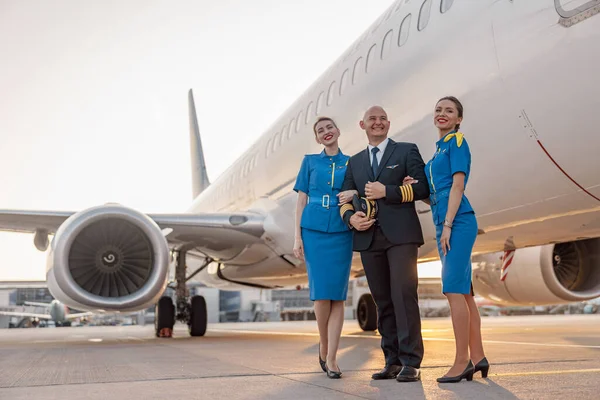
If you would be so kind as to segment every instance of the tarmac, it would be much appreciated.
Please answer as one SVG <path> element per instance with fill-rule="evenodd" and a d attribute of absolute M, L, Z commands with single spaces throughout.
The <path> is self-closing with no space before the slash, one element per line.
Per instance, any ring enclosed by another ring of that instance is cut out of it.
<path fill-rule="evenodd" d="M 0 330 L 0 399 L 89 399 L 116 400 L 185 398 L 194 399 L 539 399 L 600 399 L 600 315 L 590 315 L 483 317 L 482 326 L 486 354 L 491 364 L 489 377 L 485 379 L 478 373 L 473 381 L 454 384 L 437 384 L 436 378 L 445 374 L 454 359 L 454 341 L 450 318 L 424 319 L 422 323 L 425 348 L 421 382 L 399 383 L 394 380 L 374 381 L 369 376 L 384 365 L 377 332 L 362 332 L 355 321 L 346 320 L 338 358 L 344 376 L 338 380 L 328 379 L 318 365 L 318 338 L 315 321 L 259 323 L 231 323 L 210 325 L 206 337 L 190 338 L 185 326 L 176 326 L 174 339 L 154 338 L 152 326 L 93 327 L 18 329 Z"/>

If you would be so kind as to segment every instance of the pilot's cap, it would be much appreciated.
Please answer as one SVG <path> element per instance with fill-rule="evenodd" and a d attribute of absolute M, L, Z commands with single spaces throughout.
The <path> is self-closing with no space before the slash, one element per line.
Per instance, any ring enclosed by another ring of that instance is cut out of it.
<path fill-rule="evenodd" d="M 355 212 L 361 211 L 364 212 L 368 219 L 375 219 L 378 211 L 378 206 L 376 201 L 354 195 L 352 202 Z"/>

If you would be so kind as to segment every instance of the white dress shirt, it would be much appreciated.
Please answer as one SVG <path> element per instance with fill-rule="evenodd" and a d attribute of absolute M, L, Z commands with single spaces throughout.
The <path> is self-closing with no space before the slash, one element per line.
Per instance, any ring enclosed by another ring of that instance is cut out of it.
<path fill-rule="evenodd" d="M 378 166 L 381 167 L 381 161 L 386 148 L 390 138 L 386 138 L 384 141 L 377 146 L 368 145 L 369 157 L 371 167 L 373 164 L 373 155 L 372 150 L 374 147 L 378 147 L 379 148 L 379 152 L 377 152 L 376 156 L 377 158 Z"/>

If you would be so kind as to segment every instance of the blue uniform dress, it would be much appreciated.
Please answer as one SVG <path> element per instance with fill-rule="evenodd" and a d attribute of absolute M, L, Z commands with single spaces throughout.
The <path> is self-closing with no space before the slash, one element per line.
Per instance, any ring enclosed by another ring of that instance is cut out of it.
<path fill-rule="evenodd" d="M 438 250 L 442 264 L 442 293 L 473 294 L 471 281 L 472 277 L 471 255 L 478 231 L 478 227 L 474 211 L 464 193 L 453 223 L 450 239 L 450 249 L 445 257 L 442 252 L 440 240 L 447 211 L 450 192 L 454 173 L 461 172 L 465 173 L 465 189 L 470 174 L 471 154 L 467 143 L 462 133 L 453 131 L 446 135 L 436 143 L 436 151 L 433 157 L 426 165 L 425 170 L 431 193 L 430 198 L 433 220 L 436 227 L 436 236 L 438 244 Z"/>
<path fill-rule="evenodd" d="M 295 192 L 302 191 L 308 195 L 308 202 L 303 212 L 300 224 L 309 283 L 310 295 L 310 300 L 346 300 L 352 255 L 352 233 L 340 216 L 337 195 L 340 191 L 344 178 L 349 157 L 345 155 L 340 151 L 334 156 L 328 156 L 324 151 L 319 154 L 305 155 L 294 188 Z"/>

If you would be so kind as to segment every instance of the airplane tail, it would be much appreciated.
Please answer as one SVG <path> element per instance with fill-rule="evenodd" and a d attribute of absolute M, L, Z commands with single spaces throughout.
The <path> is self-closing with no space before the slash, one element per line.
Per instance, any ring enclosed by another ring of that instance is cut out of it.
<path fill-rule="evenodd" d="M 210 182 L 206 170 L 206 165 L 202 147 L 198 122 L 196 112 L 192 89 L 190 89 L 188 94 L 189 110 L 190 138 L 190 144 L 192 175 L 191 173 L 192 181 L 193 198 L 195 198 L 207 188 L 210 184 Z"/>

